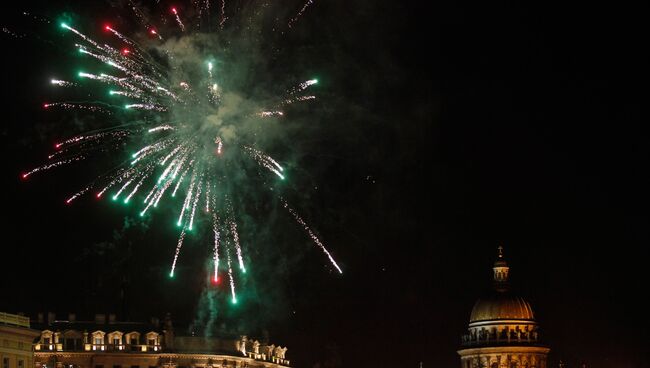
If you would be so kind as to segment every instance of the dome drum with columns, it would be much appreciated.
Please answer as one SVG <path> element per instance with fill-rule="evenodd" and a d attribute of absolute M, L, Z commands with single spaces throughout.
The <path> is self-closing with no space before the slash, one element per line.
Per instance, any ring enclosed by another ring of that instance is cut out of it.
<path fill-rule="evenodd" d="M 510 293 L 508 284 L 509 268 L 503 257 L 503 248 L 499 247 L 498 257 L 493 267 L 494 275 L 494 292 L 491 296 L 477 300 L 471 312 L 467 333 L 462 337 L 461 348 L 458 352 L 461 357 L 461 368 L 546 368 L 546 358 L 550 349 L 544 346 L 540 341 L 539 328 L 530 305 L 526 300 Z"/>

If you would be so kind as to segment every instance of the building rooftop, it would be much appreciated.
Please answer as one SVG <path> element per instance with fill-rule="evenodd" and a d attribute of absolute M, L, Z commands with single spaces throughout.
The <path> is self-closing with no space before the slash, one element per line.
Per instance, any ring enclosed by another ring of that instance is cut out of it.
<path fill-rule="evenodd" d="M 0 312 L 0 325 L 30 328 L 30 322 L 29 318 L 24 316 L 13 314 L 2 312 Z"/>

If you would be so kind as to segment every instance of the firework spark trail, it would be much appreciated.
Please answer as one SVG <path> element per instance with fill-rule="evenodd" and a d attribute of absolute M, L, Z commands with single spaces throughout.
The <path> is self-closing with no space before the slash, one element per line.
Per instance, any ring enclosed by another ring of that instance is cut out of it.
<path fill-rule="evenodd" d="M 156 200 L 155 199 L 154 207 L 156 207 L 163 196 L 166 190 L 172 185 L 172 181 L 170 180 L 168 180 L 163 186 L 160 190 L 159 194 Z"/>
<path fill-rule="evenodd" d="M 200 198 L 202 189 L 202 181 L 203 179 L 201 178 L 197 187 L 196 195 L 193 203 L 192 208 L 188 230 L 192 230 L 196 208 Z"/>
<path fill-rule="evenodd" d="M 124 202 L 127 203 L 128 203 L 133 196 L 137 192 L 139 188 L 143 183 L 146 178 L 150 175 L 151 171 L 149 171 L 149 172 L 142 176 L 142 177 L 138 183 L 136 185 L 130 194 L 125 198 Z"/>
<path fill-rule="evenodd" d="M 71 202 L 87 192 L 91 189 L 92 189 L 92 185 L 89 185 L 81 190 L 70 197 L 65 201 L 66 204 L 70 204 Z"/>
<path fill-rule="evenodd" d="M 222 141 L 221 137 L 217 136 L 215 140 L 215 144 L 217 144 L 217 154 L 220 155 L 222 154 L 223 145 L 223 141 Z"/>
<path fill-rule="evenodd" d="M 105 63 L 106 64 L 116 68 L 124 72 L 128 72 L 128 68 L 119 64 L 109 57 L 93 53 L 89 51 L 80 46 L 79 51 L 80 53 L 88 55 L 97 59 Z M 85 77 L 84 76 L 80 74 L 81 77 Z M 95 79 L 100 79 L 98 78 L 92 78 Z"/>
<path fill-rule="evenodd" d="M 52 107 L 60 107 L 67 110 L 72 109 L 76 109 L 89 111 L 94 112 L 100 112 L 108 114 L 112 114 L 110 111 L 103 108 L 85 103 L 78 103 L 58 102 L 53 103 L 47 103 L 43 104 L 43 108 L 48 109 Z"/>
<path fill-rule="evenodd" d="M 163 112 L 167 109 L 161 106 L 150 104 L 129 104 L 124 106 L 127 109 L 137 109 L 150 110 L 154 110 Z"/>
<path fill-rule="evenodd" d="M 301 83 L 291 91 L 290 90 L 289 94 L 294 94 L 298 92 L 300 92 L 308 88 L 309 86 L 314 85 L 318 83 L 318 80 L 316 79 L 311 79 Z"/>
<path fill-rule="evenodd" d="M 136 44 L 127 37 L 123 35 L 114 29 L 110 26 L 107 25 L 106 27 L 105 25 L 105 29 L 111 32 L 115 35 L 121 40 L 126 43 L 133 46 L 137 46 L 137 44 Z"/>
<path fill-rule="evenodd" d="M 232 270 L 230 253 L 228 249 L 228 247 L 225 248 L 226 252 L 227 262 L 228 268 L 228 272 L 230 285 L 232 297 L 232 303 L 235 304 L 237 303 L 236 295 L 235 290 L 235 285 Z"/>
<path fill-rule="evenodd" d="M 180 151 L 184 148 L 185 148 L 185 145 L 184 144 L 180 144 L 166 156 L 165 157 L 160 163 L 161 166 L 165 165 L 168 160 L 173 157 Z M 172 164 L 178 161 L 178 158 L 174 158 L 176 159 L 172 160 Z M 165 176 L 164 174 L 163 177 Z"/>
<path fill-rule="evenodd" d="M 281 111 L 262 111 L 257 114 L 257 116 L 262 117 L 283 116 L 285 114 Z"/>
<path fill-rule="evenodd" d="M 130 185 L 133 180 L 133 179 L 129 180 L 118 190 L 118 191 L 112 198 L 114 199 L 112 200 L 117 200 L 120 194 Z"/>
<path fill-rule="evenodd" d="M 149 203 L 149 199 L 152 197 L 155 192 L 157 188 L 158 187 L 154 186 L 144 200 L 145 205 L 146 204 Z"/>
<path fill-rule="evenodd" d="M 239 241 L 239 238 L 237 230 L 237 226 L 234 220 L 230 220 L 230 228 L 233 241 L 234 242 L 239 264 L 240 269 L 245 273 L 246 271 L 243 260 L 241 248 Z"/>
<path fill-rule="evenodd" d="M 220 234 L 218 228 L 218 219 L 217 215 L 213 213 L 213 222 L 214 244 L 214 259 L 213 257 L 214 265 L 214 283 L 218 282 L 218 276 L 219 254 L 219 250 Z"/>
<path fill-rule="evenodd" d="M 160 142 L 150 146 L 145 147 L 139 151 L 130 156 L 134 158 L 133 162 L 132 160 L 131 162 L 131 166 L 132 166 L 145 159 L 152 154 L 156 153 L 156 152 L 160 151 L 162 143 L 163 142 Z M 156 146 L 158 146 L 158 149 L 156 149 Z"/>
<path fill-rule="evenodd" d="M 41 166 L 33 169 L 21 175 L 24 180 L 33 174 L 41 171 L 45 171 L 50 169 L 62 166 L 73 162 L 80 161 L 86 158 L 85 156 L 79 156 L 68 159 L 61 160 L 53 163 Z"/>
<path fill-rule="evenodd" d="M 2 31 L 7 34 L 17 39 L 24 38 L 25 36 L 24 34 L 20 35 L 16 33 L 12 32 L 12 31 L 5 27 L 2 27 Z"/>
<path fill-rule="evenodd" d="M 171 170 L 174 166 L 174 164 L 178 161 L 174 160 L 167 166 L 167 167 L 159 178 L 157 182 L 159 183 L 166 179 Z M 166 160 L 165 158 L 164 162 Z M 161 163 L 162 164 L 165 162 Z"/>
<path fill-rule="evenodd" d="M 108 92 L 111 95 L 120 95 L 133 98 L 142 98 L 142 95 L 138 94 L 140 93 L 136 93 L 125 91 L 118 91 L 112 90 Z"/>
<path fill-rule="evenodd" d="M 205 210 L 206 212 L 210 212 L 210 194 L 211 186 L 209 181 L 207 181 L 206 188 L 206 196 L 205 200 L 206 202 L 206 206 Z"/>
<path fill-rule="evenodd" d="M 129 4 L 136 17 L 140 22 L 143 26 L 149 27 L 148 21 L 146 16 L 145 15 L 136 5 L 132 0 L 128 0 Z"/>
<path fill-rule="evenodd" d="M 60 143 L 55 144 L 55 148 L 58 149 L 66 145 L 77 143 L 92 137 L 93 136 L 88 136 L 83 135 L 75 137 L 66 140 Z"/>
<path fill-rule="evenodd" d="M 76 84 L 63 80 L 53 79 L 49 82 L 53 85 L 59 86 L 68 87 L 76 86 Z"/>
<path fill-rule="evenodd" d="M 172 12 L 175 16 L 175 19 L 179 26 L 182 32 L 185 32 L 185 27 L 181 20 L 179 16 L 176 8 L 172 8 Z"/>
<path fill-rule="evenodd" d="M 120 168 L 114 178 L 99 192 L 97 194 L 97 198 L 101 198 L 102 195 L 115 184 L 119 183 L 125 179 L 127 179 L 134 171 L 135 173 L 135 169 L 132 168 L 128 170 L 123 168 Z"/>
<path fill-rule="evenodd" d="M 73 32 L 86 41 L 94 46 L 98 49 L 102 50 L 103 48 L 93 40 L 83 34 L 77 30 L 69 26 L 65 23 L 61 23 L 61 27 L 69 30 Z"/>
<path fill-rule="evenodd" d="M 186 169 L 184 173 L 183 173 L 178 181 L 176 186 L 172 194 L 172 197 L 175 197 L 176 193 L 180 186 L 185 176 L 189 169 L 190 168 Z"/>
<path fill-rule="evenodd" d="M 281 105 L 287 105 L 292 104 L 296 102 L 300 102 L 309 100 L 316 99 L 316 96 L 312 95 L 307 95 L 309 96 L 301 96 L 293 98 L 289 98 L 285 99 Z"/>
<path fill-rule="evenodd" d="M 178 226 L 181 226 L 183 217 L 185 212 L 185 210 L 189 208 L 189 204 L 191 200 L 192 196 L 192 192 L 194 187 L 195 182 L 195 174 L 193 174 L 187 194 L 177 223 Z"/>
<path fill-rule="evenodd" d="M 150 208 L 154 205 L 156 197 L 156 190 L 158 189 L 155 185 L 154 187 L 150 193 L 149 196 L 153 195 L 153 196 L 149 202 L 148 202 L 143 211 L 140 212 L 140 217 L 143 217 L 149 209 Z"/>
<path fill-rule="evenodd" d="M 284 180 L 285 178 L 282 173 L 283 169 L 271 156 L 267 155 L 260 151 L 249 146 L 244 146 L 244 148 L 251 156 L 253 158 L 262 166 L 268 169 L 279 177 Z"/>
<path fill-rule="evenodd" d="M 315 235 L 311 229 L 306 223 L 298 214 L 294 209 L 290 207 L 287 201 L 280 197 L 284 207 L 289 211 L 299 225 L 301 225 L 315 244 L 326 254 L 332 264 L 338 271 L 338 272 L 342 274 L 342 270 L 341 269 L 336 262 L 329 252 L 322 243 L 319 238 Z"/>
<path fill-rule="evenodd" d="M 71 146 L 89 141 L 98 141 L 102 139 L 110 136 L 116 138 L 122 138 L 128 136 L 131 132 L 124 130 L 119 130 L 120 127 L 113 127 L 106 129 L 98 130 L 98 133 L 89 132 L 86 134 L 72 137 L 65 140 L 54 145 L 55 149 L 57 149 L 57 153 L 61 152 Z"/>
<path fill-rule="evenodd" d="M 220 21 L 219 26 L 222 31 L 224 26 L 224 25 L 227 19 L 228 19 L 225 15 L 225 0 L 221 0 L 221 10 Z"/>
<path fill-rule="evenodd" d="M 161 131 L 170 130 L 174 130 L 175 128 L 169 125 L 163 125 L 153 128 L 149 129 L 148 132 L 149 133 Z"/>
<path fill-rule="evenodd" d="M 184 239 L 186 233 L 186 229 L 184 228 L 183 228 L 178 241 L 173 260 L 172 267 L 171 265 L 170 277 L 173 277 L 176 265 Z"/>
<path fill-rule="evenodd" d="M 295 17 L 291 19 L 288 23 L 288 27 L 291 28 L 292 28 L 293 24 L 301 17 L 304 12 L 313 2 L 313 0 L 307 0 L 307 1 L 303 6 L 299 12 L 297 13 Z"/>
<path fill-rule="evenodd" d="M 180 160 L 178 165 L 176 165 L 176 169 L 174 171 L 172 175 L 173 180 L 174 179 L 177 177 L 178 173 L 183 166 L 185 162 L 188 159 L 189 155 L 190 154 L 185 152 L 184 154 L 185 154 Z M 193 165 L 193 161 L 191 161 L 189 165 L 190 167 Z M 184 176 L 187 171 L 187 168 L 186 171 L 181 175 Z M 182 179 L 182 176 L 180 181 L 179 179 L 179 184 Z"/>

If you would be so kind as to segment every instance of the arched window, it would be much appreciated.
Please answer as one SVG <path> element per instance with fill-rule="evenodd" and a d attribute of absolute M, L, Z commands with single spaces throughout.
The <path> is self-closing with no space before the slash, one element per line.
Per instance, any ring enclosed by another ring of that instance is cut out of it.
<path fill-rule="evenodd" d="M 92 350 L 105 350 L 104 342 L 105 332 L 99 330 L 92 333 L 92 341 L 93 347 L 92 345 Z"/>

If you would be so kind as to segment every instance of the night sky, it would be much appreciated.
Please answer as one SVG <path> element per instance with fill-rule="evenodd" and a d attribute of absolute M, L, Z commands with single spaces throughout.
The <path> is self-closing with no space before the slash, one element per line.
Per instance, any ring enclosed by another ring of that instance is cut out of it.
<path fill-rule="evenodd" d="M 498 244 L 504 245 L 514 289 L 530 300 L 550 349 L 550 367 L 562 359 L 572 367 L 648 367 L 646 286 L 650 217 L 648 207 L 650 140 L 644 127 L 647 56 L 641 9 L 614 4 L 567 4 L 517 5 L 486 3 L 476 8 L 441 2 L 432 8 L 399 2 L 316 0 L 283 44 L 295 64 L 282 71 L 319 77 L 318 103 L 295 113 L 314 117 L 310 124 L 286 134 L 295 174 L 288 195 L 322 237 L 345 271 L 339 276 L 285 213 L 270 205 L 254 214 L 256 226 L 242 227 L 242 242 L 251 246 L 250 299 L 233 309 L 225 300 L 218 307 L 218 322 L 223 331 L 251 331 L 261 337 L 267 330 L 272 342 L 289 347 L 287 355 L 295 367 L 419 367 L 456 367 L 460 363 L 456 352 L 475 299 L 490 290 L 491 270 Z M 3 51 L 2 191 L 5 202 L 0 273 L 0 311 L 35 313 L 40 311 L 75 312 L 80 316 L 115 312 L 123 319 L 140 320 L 170 312 L 179 331 L 186 332 L 205 307 L 200 301 L 206 282 L 207 240 L 195 239 L 184 247 L 177 278 L 166 277 L 178 234 L 164 215 L 137 222 L 135 210 L 88 198 L 68 207 L 62 202 L 91 177 L 101 162 L 49 172 L 23 183 L 18 174 L 42 162 L 55 140 L 80 132 L 81 124 L 68 114 L 46 114 L 39 106 L 57 95 L 47 84 L 53 74 L 64 76 L 84 61 L 70 58 L 71 40 L 19 16 L 23 10 L 54 18 L 65 12 L 98 27 L 111 15 L 109 2 L 55 1 L 12 6 L 1 11 L 2 27 L 30 36 L 19 40 L 5 32 L 0 35 Z M 304 3 L 291 1 L 293 10 Z"/>

